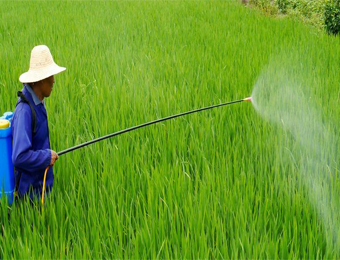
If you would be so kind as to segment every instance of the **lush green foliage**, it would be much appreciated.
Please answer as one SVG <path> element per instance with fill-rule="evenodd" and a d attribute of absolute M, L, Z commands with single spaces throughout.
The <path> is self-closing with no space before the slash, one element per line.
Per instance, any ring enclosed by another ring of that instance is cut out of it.
<path fill-rule="evenodd" d="M 254 5 L 267 12 L 274 15 L 279 14 L 287 15 L 291 17 L 296 17 L 300 19 L 306 23 L 314 26 L 317 28 L 323 29 L 325 26 L 328 30 L 326 21 L 328 18 L 328 14 L 325 10 L 326 4 L 327 1 L 332 1 L 334 0 L 272 0 L 250 0 L 249 2 Z"/>
<path fill-rule="evenodd" d="M 44 208 L 21 200 L 10 207 L 3 201 L 0 208 L 0 258 L 267 258 L 340 258 L 338 242 L 332 239 L 340 230 L 330 231 L 319 213 L 320 209 L 310 198 L 310 191 L 303 181 L 304 151 L 289 132 L 259 116 L 250 103 L 241 104 L 196 114 L 135 131 L 88 147 L 60 157 L 56 164 L 54 189 Z M 32 47 L 41 43 L 49 46 L 56 62 L 68 68 L 66 72 L 56 76 L 56 83 L 47 105 L 52 149 L 57 151 L 99 136 L 158 118 L 200 107 L 247 97 L 274 56 L 282 57 L 274 65 L 288 70 L 290 77 L 298 79 L 308 92 L 308 100 L 319 105 L 319 111 L 334 133 L 339 133 L 339 80 L 340 46 L 335 38 L 311 29 L 296 21 L 271 19 L 236 2 L 223 1 L 36 1 L 1 2 L 0 37 L 0 111 L 13 110 L 16 102 L 16 91 L 22 88 L 17 79 L 21 73 L 27 70 Z M 327 173 L 330 194 L 339 194 L 339 174 L 336 165 L 340 156 L 332 152 L 332 166 Z"/>
<path fill-rule="evenodd" d="M 330 0 L 326 2 L 325 9 L 325 26 L 328 32 L 334 34 L 334 35 L 338 35 L 340 32 L 340 1 L 336 0 Z"/>

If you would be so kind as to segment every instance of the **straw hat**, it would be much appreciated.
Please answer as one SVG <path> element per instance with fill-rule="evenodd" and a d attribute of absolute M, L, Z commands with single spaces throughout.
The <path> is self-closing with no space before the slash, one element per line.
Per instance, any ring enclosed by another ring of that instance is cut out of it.
<path fill-rule="evenodd" d="M 40 45 L 34 47 L 31 53 L 30 64 L 29 70 L 20 76 L 19 81 L 23 83 L 31 83 L 39 81 L 66 70 L 66 68 L 58 66 L 54 61 L 52 56 L 48 47 L 44 45 Z"/>

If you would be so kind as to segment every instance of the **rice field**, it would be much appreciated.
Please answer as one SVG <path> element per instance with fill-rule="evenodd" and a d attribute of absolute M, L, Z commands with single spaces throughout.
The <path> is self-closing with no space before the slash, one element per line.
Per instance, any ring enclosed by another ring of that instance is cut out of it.
<path fill-rule="evenodd" d="M 45 206 L 19 201 L 10 206 L 2 200 L 0 210 L 0 259 L 63 258 L 91 259 L 104 258 L 163 259 L 243 258 L 340 258 L 339 240 L 340 232 L 340 186 L 338 146 L 339 142 L 340 54 L 339 38 L 331 37 L 295 20 L 270 18 L 235 1 L 0 1 L 0 113 L 15 110 L 16 92 L 22 88 L 18 80 L 20 74 L 28 70 L 31 49 L 36 45 L 47 44 L 57 64 L 66 67 L 67 71 L 55 76 L 56 82 L 51 97 L 46 101 L 52 150 L 59 151 L 100 136 L 156 119 L 197 108 L 248 97 L 253 93 L 254 105 L 247 102 L 190 115 L 127 133 L 61 156 L 54 167 L 55 177 L 53 191 Z"/>

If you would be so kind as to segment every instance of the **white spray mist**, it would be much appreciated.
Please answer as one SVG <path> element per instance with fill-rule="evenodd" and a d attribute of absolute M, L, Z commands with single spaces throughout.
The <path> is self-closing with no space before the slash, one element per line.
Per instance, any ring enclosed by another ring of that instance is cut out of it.
<path fill-rule="evenodd" d="M 309 193 L 310 200 L 317 212 L 324 229 L 327 243 L 333 243 L 337 251 L 340 249 L 339 244 L 340 213 L 339 206 L 339 194 L 332 194 L 333 177 L 336 172 L 336 156 L 335 152 L 337 149 L 336 139 L 329 130 L 332 122 L 326 122 L 322 116 L 322 109 L 318 108 L 311 95 L 308 94 L 310 89 L 305 84 L 301 78 L 303 73 L 300 73 L 299 66 L 282 64 L 282 57 L 279 59 L 273 60 L 263 71 L 257 80 L 252 95 L 252 101 L 255 108 L 260 115 L 268 121 L 280 125 L 284 130 L 289 132 L 295 141 L 299 143 L 300 169 L 300 180 L 307 189 Z"/>

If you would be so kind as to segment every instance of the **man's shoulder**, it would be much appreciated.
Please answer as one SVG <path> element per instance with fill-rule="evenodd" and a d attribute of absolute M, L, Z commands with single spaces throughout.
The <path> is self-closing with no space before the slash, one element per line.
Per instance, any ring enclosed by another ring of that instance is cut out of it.
<path fill-rule="evenodd" d="M 18 101 L 18 102 L 15 109 L 14 114 L 14 118 L 18 117 L 19 115 L 22 116 L 26 117 L 30 117 L 31 113 L 31 109 L 29 105 L 29 104 L 26 103 L 22 101 Z"/>
<path fill-rule="evenodd" d="M 29 111 L 30 109 L 29 103 L 28 105 L 26 102 L 25 102 L 19 99 L 16 105 L 15 111 L 20 111 L 25 110 Z"/>

